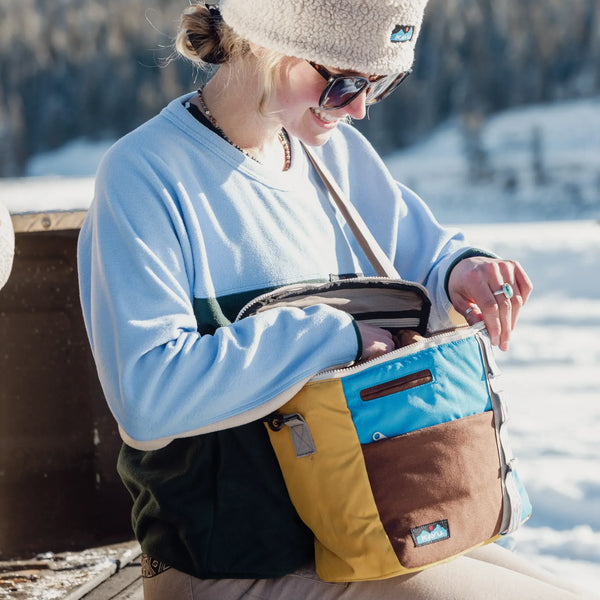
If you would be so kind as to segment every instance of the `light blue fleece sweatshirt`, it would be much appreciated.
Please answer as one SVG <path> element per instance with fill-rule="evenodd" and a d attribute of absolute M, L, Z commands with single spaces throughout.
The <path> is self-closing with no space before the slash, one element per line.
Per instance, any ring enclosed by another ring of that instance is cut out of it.
<path fill-rule="evenodd" d="M 299 388 L 310 376 L 323 369 L 353 361 L 359 344 L 351 318 L 343 312 L 320 304 L 305 310 L 293 308 L 275 309 L 234 323 L 235 316 L 246 300 L 268 289 L 303 281 L 328 281 L 332 275 L 375 274 L 340 215 L 332 206 L 323 185 L 296 139 L 292 139 L 292 168 L 277 174 L 247 157 L 192 117 L 183 105 L 190 94 L 172 101 L 160 114 L 116 143 L 105 156 L 97 173 L 95 197 L 79 238 L 80 291 L 85 321 L 104 393 L 127 444 L 142 449 L 160 448 L 175 437 L 183 437 L 235 426 L 261 418 L 276 408 L 272 399 L 282 391 Z M 367 141 L 351 126 L 340 124 L 330 140 L 317 152 L 404 278 L 426 286 L 432 300 L 432 328 L 447 324 L 448 299 L 443 285 L 448 266 L 471 248 L 460 233 L 440 227 L 422 201 L 407 188 L 396 183 Z"/>

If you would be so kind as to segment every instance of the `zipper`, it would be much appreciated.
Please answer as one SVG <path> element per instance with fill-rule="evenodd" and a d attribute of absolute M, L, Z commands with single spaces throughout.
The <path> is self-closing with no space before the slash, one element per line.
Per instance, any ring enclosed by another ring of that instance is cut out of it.
<path fill-rule="evenodd" d="M 366 402 L 379 399 L 386 396 L 416 388 L 432 382 L 433 378 L 431 371 L 428 368 L 420 371 L 374 386 L 360 390 L 360 399 Z"/>
<path fill-rule="evenodd" d="M 283 292 L 283 293 L 296 290 L 309 292 L 316 289 L 324 286 L 332 282 L 322 282 L 320 283 L 304 283 L 290 284 L 265 293 L 249 301 L 239 312 L 235 320 L 237 322 L 246 316 L 245 313 L 256 303 L 260 303 Z M 417 288 L 424 293 L 428 299 L 429 295 L 425 287 L 420 284 L 413 282 L 408 282 L 403 280 L 381 276 L 372 276 L 368 277 L 358 277 L 344 280 L 340 280 L 349 284 L 356 283 L 383 282 L 398 283 Z"/>
<path fill-rule="evenodd" d="M 330 378 L 339 377 L 359 372 L 370 367 L 412 354 L 421 350 L 427 349 L 438 345 L 440 341 L 450 342 L 468 338 L 484 330 L 485 326 L 483 322 L 472 325 L 462 325 L 453 329 L 443 330 L 436 332 L 424 339 L 361 363 L 360 364 L 330 369 L 317 373 L 310 381 L 310 383 Z"/>

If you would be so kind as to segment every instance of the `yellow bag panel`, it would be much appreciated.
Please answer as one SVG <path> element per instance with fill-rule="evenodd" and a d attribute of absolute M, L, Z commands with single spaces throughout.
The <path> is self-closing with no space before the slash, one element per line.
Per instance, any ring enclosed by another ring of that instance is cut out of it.
<path fill-rule="evenodd" d="M 361 448 L 344 396 L 340 379 L 308 383 L 297 395 L 280 409 L 281 414 L 299 413 L 308 424 L 316 447 L 316 454 L 297 458 L 289 431 L 286 427 L 278 431 L 267 429 L 280 464 L 289 466 L 282 469 L 289 494 L 300 517 L 312 531 L 321 532 L 315 543 L 317 571 L 320 577 L 327 581 L 351 581 L 371 579 L 374 572 L 387 573 L 387 577 L 404 572 L 381 523 L 369 482 Z M 320 482 L 319 501 L 315 501 L 315 490 L 306 487 L 305 481 Z M 344 531 L 344 539 L 339 538 L 339 531 Z"/>

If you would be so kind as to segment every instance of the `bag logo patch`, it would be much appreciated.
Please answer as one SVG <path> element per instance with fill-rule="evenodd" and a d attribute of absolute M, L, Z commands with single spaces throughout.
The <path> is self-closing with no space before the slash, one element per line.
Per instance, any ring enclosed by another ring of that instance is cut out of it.
<path fill-rule="evenodd" d="M 415 546 L 418 547 L 437 542 L 450 538 L 450 534 L 449 525 L 447 520 L 442 520 L 420 526 L 411 528 L 411 533 Z"/>
<path fill-rule="evenodd" d="M 407 42 L 411 41 L 414 35 L 414 26 L 408 25 L 396 25 L 391 35 L 391 42 L 398 43 L 403 42 Z"/>

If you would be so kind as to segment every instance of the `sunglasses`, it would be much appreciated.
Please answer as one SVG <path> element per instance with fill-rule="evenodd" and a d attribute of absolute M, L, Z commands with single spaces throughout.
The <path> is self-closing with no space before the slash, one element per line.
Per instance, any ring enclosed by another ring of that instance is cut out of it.
<path fill-rule="evenodd" d="M 382 100 L 393 92 L 411 73 L 412 69 L 397 74 L 368 77 L 341 74 L 337 75 L 331 74 L 325 67 L 311 61 L 306 61 L 328 82 L 318 102 L 321 109 L 330 110 L 341 108 L 349 104 L 366 90 L 366 104 L 373 104 Z"/>

